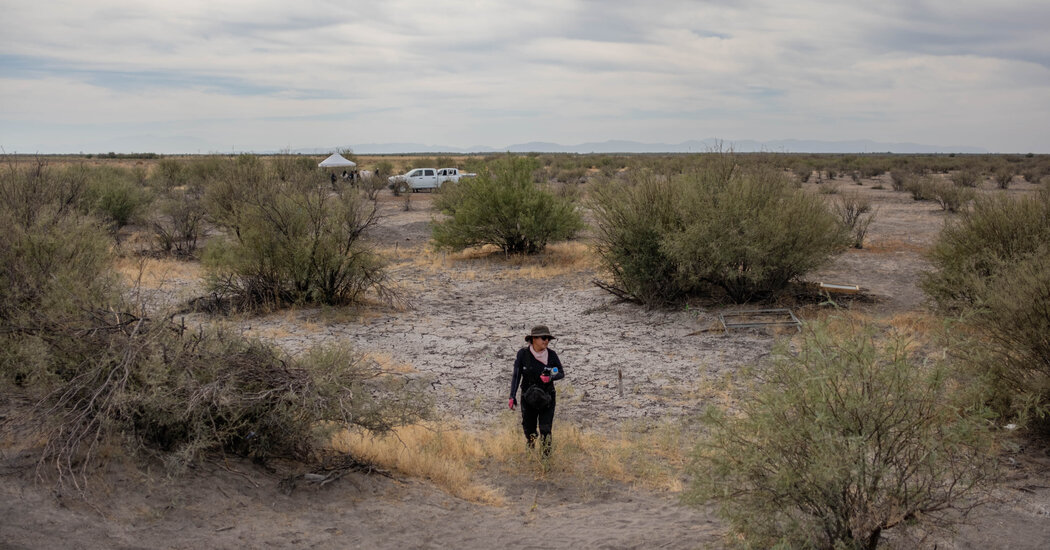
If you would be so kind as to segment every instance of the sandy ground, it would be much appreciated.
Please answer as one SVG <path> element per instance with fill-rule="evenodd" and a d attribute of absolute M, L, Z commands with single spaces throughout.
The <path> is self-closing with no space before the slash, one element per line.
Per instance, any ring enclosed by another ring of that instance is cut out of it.
<path fill-rule="evenodd" d="M 413 195 L 413 211 L 403 212 L 400 199 L 384 196 L 380 203 L 383 219 L 371 237 L 392 259 L 391 272 L 409 304 L 404 308 L 376 306 L 342 315 L 323 310 L 298 310 L 232 321 L 244 332 L 272 340 L 293 354 L 319 343 L 345 342 L 430 380 L 439 412 L 462 425 L 490 430 L 505 413 L 511 363 L 530 326 L 546 323 L 558 338 L 552 343 L 566 367 L 566 379 L 560 382 L 557 419 L 590 430 L 613 430 L 629 421 L 675 419 L 696 413 L 716 398 L 718 381 L 741 367 L 755 363 L 771 351 L 775 336 L 758 330 L 727 334 L 715 329 L 719 307 L 657 312 L 618 302 L 589 283 L 595 274 L 589 267 L 550 277 L 539 277 L 492 258 L 454 261 L 424 251 L 432 209 L 429 195 Z M 504 474 L 496 467 L 481 474 L 506 497 L 504 506 L 479 505 L 453 497 L 420 480 L 354 474 L 324 488 L 302 487 L 288 494 L 278 488 L 275 476 L 244 462 L 211 463 L 173 482 L 137 468 L 117 469 L 101 477 L 110 483 L 94 490 L 95 507 L 32 482 L 29 458 L 5 452 L 0 487 L 0 548 L 247 548 L 270 547 L 315 548 L 676 548 L 721 547 L 724 528 L 710 509 L 685 508 L 674 493 L 649 491 L 612 482 L 580 486 L 577 481 Z M 862 285 L 870 299 L 849 306 L 880 317 L 921 310 L 923 296 L 916 283 L 927 265 L 921 254 L 935 238 L 946 216 L 936 206 L 890 190 L 888 181 L 866 181 L 862 187 L 843 179 L 839 188 L 872 196 L 878 209 L 865 249 L 849 251 L 809 279 Z M 1043 449 L 1023 449 L 1005 458 L 1006 483 L 955 534 L 939 536 L 922 544 L 942 548 L 1045 548 L 1050 542 L 1050 460 Z M 201 291 L 193 280 L 179 279 L 148 296 L 157 303 L 176 302 Z M 908 548 L 917 543 L 890 536 L 890 547 Z"/>

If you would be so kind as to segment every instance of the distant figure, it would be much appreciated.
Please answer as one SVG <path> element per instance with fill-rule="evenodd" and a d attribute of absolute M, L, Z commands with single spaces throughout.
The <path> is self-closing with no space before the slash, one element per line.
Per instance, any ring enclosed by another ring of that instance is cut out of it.
<path fill-rule="evenodd" d="M 336 176 L 333 171 L 333 173 L 330 174 L 331 183 L 334 187 L 335 185 L 337 180 Z"/>
<path fill-rule="evenodd" d="M 514 364 L 508 405 L 512 411 L 518 402 L 516 396 L 520 385 L 522 396 L 521 404 L 522 422 L 527 448 L 534 449 L 538 426 L 543 456 L 547 457 L 551 454 L 552 440 L 551 434 L 555 407 L 555 390 L 553 382 L 564 378 L 564 369 L 555 350 L 548 348 L 549 341 L 554 339 L 547 326 L 535 326 L 525 338 L 528 345 L 518 351 Z"/>
<path fill-rule="evenodd" d="M 341 176 L 344 181 L 348 179 L 349 179 L 349 175 L 347 171 L 347 170 L 344 169 Z"/>

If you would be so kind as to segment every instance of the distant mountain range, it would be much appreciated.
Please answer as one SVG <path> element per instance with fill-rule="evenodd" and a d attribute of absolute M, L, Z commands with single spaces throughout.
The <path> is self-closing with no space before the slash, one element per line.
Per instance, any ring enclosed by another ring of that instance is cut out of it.
<path fill-rule="evenodd" d="M 300 149 L 292 152 L 307 154 L 318 154 L 349 148 L 358 154 L 463 153 L 523 152 L 556 153 L 695 153 L 716 150 L 720 145 L 724 149 L 731 148 L 737 152 L 816 153 L 877 153 L 922 154 L 947 153 L 980 154 L 988 153 L 987 149 L 965 146 L 941 146 L 910 143 L 890 143 L 867 140 L 836 141 L 794 140 L 755 141 L 751 140 L 730 141 L 712 138 L 704 140 L 691 140 L 675 144 L 659 143 L 647 143 L 623 140 L 615 140 L 567 145 L 549 142 L 530 142 L 495 148 L 486 146 L 460 147 L 414 143 L 373 143 L 345 146 L 328 149 Z"/>

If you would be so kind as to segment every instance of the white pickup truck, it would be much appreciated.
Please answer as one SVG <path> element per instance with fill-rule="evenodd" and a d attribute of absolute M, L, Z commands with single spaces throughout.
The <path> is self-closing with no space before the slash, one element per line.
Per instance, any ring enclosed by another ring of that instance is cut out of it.
<path fill-rule="evenodd" d="M 455 168 L 444 168 L 440 169 L 428 168 L 416 168 L 405 174 L 388 178 L 390 187 L 400 192 L 417 191 L 424 189 L 437 189 L 446 181 L 458 181 L 463 177 L 475 177 L 476 173 L 464 173 Z"/>

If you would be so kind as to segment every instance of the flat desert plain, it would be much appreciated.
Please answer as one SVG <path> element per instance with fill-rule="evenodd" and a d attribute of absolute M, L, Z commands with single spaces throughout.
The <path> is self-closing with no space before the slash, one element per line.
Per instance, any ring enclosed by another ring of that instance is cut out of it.
<path fill-rule="evenodd" d="M 470 488 L 385 467 L 382 473 L 351 472 L 324 486 L 302 482 L 290 489 L 273 470 L 246 461 L 213 459 L 177 478 L 167 478 L 161 468 L 115 461 L 96 473 L 86 500 L 35 480 L 32 460 L 5 447 L 0 488 L 0 548 L 717 548 L 725 546 L 725 527 L 711 507 L 692 508 L 679 502 L 688 481 L 682 472 L 697 414 L 707 406 L 733 406 L 727 385 L 745 383 L 740 373 L 770 354 L 778 338 L 792 338 L 792 331 L 748 330 L 722 331 L 717 315 L 751 307 L 710 304 L 654 311 L 617 300 L 591 282 L 602 275 L 585 241 L 557 244 L 538 258 L 520 259 L 485 253 L 443 254 L 428 248 L 433 196 L 411 194 L 411 209 L 384 189 L 379 198 L 380 221 L 369 237 L 390 263 L 390 273 L 404 300 L 396 306 L 372 303 L 350 309 L 293 309 L 266 315 L 228 317 L 220 321 L 297 354 L 317 344 L 346 343 L 386 367 L 428 380 L 438 419 L 426 429 L 471 441 L 502 441 L 512 449 L 480 456 L 464 475 Z M 828 302 L 788 300 L 776 305 L 790 308 L 804 321 L 842 314 L 919 334 L 932 324 L 917 282 L 928 265 L 924 257 L 948 215 L 934 203 L 913 201 L 907 193 L 893 192 L 887 176 L 855 183 L 845 178 L 832 183 L 871 198 L 877 212 L 863 248 L 848 250 L 807 280 L 859 285 L 865 291 L 861 298 Z M 1003 481 L 954 532 L 935 533 L 923 541 L 893 532 L 885 533 L 886 548 L 1044 548 L 1050 546 L 1050 459 L 1045 448 L 1022 446 L 1003 455 Z M 524 455 L 517 413 L 506 410 L 512 361 L 530 327 L 546 323 L 557 338 L 552 344 L 566 366 L 567 378 L 559 382 L 554 455 L 547 466 Z M 198 267 L 169 261 L 150 268 L 152 277 L 138 289 L 139 297 L 158 308 L 175 306 L 203 293 Z M 1035 187 L 1021 182 L 1005 192 L 988 187 L 981 192 L 1027 193 Z M 186 314 L 187 324 L 216 318 Z M 585 468 L 573 463 L 585 459 L 600 465 Z M 415 440 L 404 440 L 405 452 L 412 453 Z"/>

